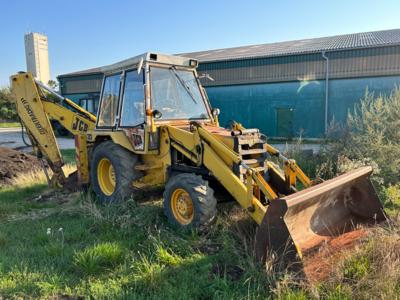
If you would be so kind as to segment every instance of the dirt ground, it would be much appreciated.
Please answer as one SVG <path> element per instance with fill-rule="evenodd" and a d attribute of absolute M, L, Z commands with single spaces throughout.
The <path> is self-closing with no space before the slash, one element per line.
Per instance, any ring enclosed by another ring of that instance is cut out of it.
<path fill-rule="evenodd" d="M 305 275 L 310 282 L 320 282 L 326 280 L 332 272 L 335 265 L 339 258 L 343 255 L 346 250 L 349 250 L 357 246 L 363 238 L 368 235 L 367 229 L 363 228 L 345 233 L 329 240 L 316 251 L 314 251 L 305 255 L 303 263 Z"/>
<path fill-rule="evenodd" d="M 29 172 L 36 169 L 40 169 L 41 167 L 39 160 L 35 156 L 15 150 L 10 148 L 0 147 L 0 185 L 7 185 L 12 183 L 13 178 L 17 177 L 20 173 Z"/>

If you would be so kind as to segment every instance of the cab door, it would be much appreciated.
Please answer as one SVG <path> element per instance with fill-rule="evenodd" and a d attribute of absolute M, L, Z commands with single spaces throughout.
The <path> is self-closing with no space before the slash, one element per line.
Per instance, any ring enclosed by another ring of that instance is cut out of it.
<path fill-rule="evenodd" d="M 144 88 L 144 84 L 143 71 L 139 75 L 136 70 L 125 71 L 124 79 L 121 109 L 119 127 L 135 127 L 144 123 L 145 121 L 145 107 Z"/>
<path fill-rule="evenodd" d="M 119 118 L 118 113 L 119 102 L 121 87 L 121 77 L 122 73 L 118 73 L 111 75 L 105 76 L 103 84 L 102 92 L 96 127 L 100 129 L 111 129 L 116 127 L 118 118 Z"/>

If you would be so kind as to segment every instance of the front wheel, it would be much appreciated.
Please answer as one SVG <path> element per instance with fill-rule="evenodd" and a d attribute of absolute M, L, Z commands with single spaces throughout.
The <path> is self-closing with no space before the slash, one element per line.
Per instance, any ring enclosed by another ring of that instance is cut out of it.
<path fill-rule="evenodd" d="M 170 223 L 178 227 L 191 228 L 197 228 L 208 225 L 215 219 L 216 213 L 216 206 L 217 202 L 214 196 L 214 191 L 209 187 L 208 182 L 199 175 L 183 173 L 174 176 L 170 178 L 165 187 L 164 198 L 164 211 Z"/>
<path fill-rule="evenodd" d="M 134 169 L 138 159 L 136 155 L 111 141 L 105 141 L 99 145 L 94 149 L 93 156 L 91 163 L 90 173 L 93 190 L 99 198 L 100 202 L 110 202 L 122 200 L 130 196 L 132 192 L 132 182 L 141 177 L 140 173 Z"/>

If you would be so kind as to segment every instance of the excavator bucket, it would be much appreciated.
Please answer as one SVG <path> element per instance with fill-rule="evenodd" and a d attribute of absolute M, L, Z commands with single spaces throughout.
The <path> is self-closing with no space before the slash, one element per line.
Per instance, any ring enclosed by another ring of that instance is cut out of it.
<path fill-rule="evenodd" d="M 378 196 L 369 178 L 372 171 L 372 167 L 362 167 L 335 178 L 282 198 L 272 201 L 261 224 L 257 230 L 255 244 L 255 255 L 258 260 L 264 261 L 269 253 L 275 253 L 286 262 L 293 261 L 297 258 L 301 258 L 312 252 L 322 244 L 331 240 L 343 234 L 354 230 L 358 227 L 376 223 L 385 220 L 385 215 Z"/>

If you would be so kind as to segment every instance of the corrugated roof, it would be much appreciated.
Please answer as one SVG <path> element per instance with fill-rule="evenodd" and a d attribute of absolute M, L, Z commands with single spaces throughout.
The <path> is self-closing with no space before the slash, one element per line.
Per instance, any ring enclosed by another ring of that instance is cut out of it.
<path fill-rule="evenodd" d="M 366 48 L 393 45 L 400 45 L 400 29 L 393 29 L 391 30 L 377 31 L 333 36 L 282 42 L 245 46 L 196 52 L 177 54 L 183 56 L 195 58 L 202 63 L 207 62 L 234 60 L 252 58 L 280 56 L 314 53 L 318 52 L 327 51 L 345 50 L 361 48 Z"/>
<path fill-rule="evenodd" d="M 396 45 L 400 45 L 400 29 L 387 30 L 341 35 L 326 37 L 298 40 L 265 44 L 253 45 L 230 48 L 175 54 L 178 55 L 197 59 L 200 63 L 218 61 L 223 61 L 243 59 L 265 57 L 281 56 L 312 53 L 325 51 L 346 50 L 352 49 Z M 102 67 L 99 67 L 61 75 L 57 77 L 64 77 L 95 74 L 103 71 Z"/>
<path fill-rule="evenodd" d="M 97 68 L 93 68 L 79 71 L 70 73 L 68 73 L 57 76 L 57 78 L 73 76 L 86 75 L 97 74 L 101 74 L 102 72 L 102 68 L 100 67 L 95 67 Z"/>

